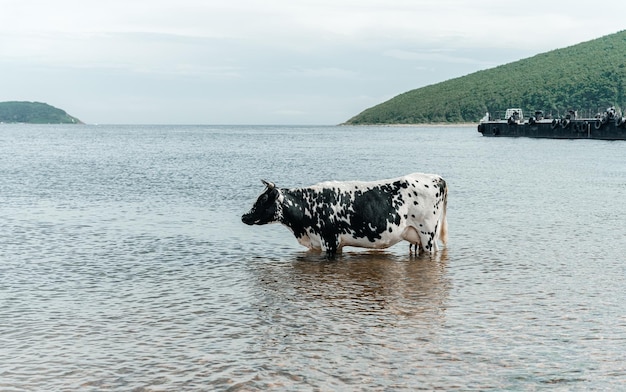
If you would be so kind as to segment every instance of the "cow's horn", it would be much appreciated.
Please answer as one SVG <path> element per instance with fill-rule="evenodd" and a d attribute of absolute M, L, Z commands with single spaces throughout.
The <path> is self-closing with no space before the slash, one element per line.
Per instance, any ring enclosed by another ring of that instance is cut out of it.
<path fill-rule="evenodd" d="M 275 184 L 271 182 L 269 182 L 265 180 L 261 180 L 263 184 L 267 186 L 269 190 L 270 189 L 271 190 L 275 188 Z"/>

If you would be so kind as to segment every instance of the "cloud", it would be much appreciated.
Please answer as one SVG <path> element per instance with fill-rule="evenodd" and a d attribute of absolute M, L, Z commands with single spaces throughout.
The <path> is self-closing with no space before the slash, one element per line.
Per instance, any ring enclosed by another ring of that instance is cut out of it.
<path fill-rule="evenodd" d="M 291 69 L 288 73 L 289 77 L 294 78 L 314 78 L 337 79 L 353 79 L 357 77 L 357 73 L 353 70 L 330 67 L 324 67 L 322 68 L 305 68 Z"/>
<path fill-rule="evenodd" d="M 472 64 L 484 66 L 485 65 L 490 65 L 490 62 L 482 60 L 479 58 L 459 56 L 459 55 L 454 54 L 458 52 L 451 50 L 435 50 L 413 51 L 397 49 L 392 49 L 384 52 L 385 55 L 396 59 L 420 62 L 438 62 L 453 63 Z"/>

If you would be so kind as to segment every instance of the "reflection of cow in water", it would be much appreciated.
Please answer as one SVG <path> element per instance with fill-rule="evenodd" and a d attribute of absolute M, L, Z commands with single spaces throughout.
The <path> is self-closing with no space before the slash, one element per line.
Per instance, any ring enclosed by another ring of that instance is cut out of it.
<path fill-rule="evenodd" d="M 286 226 L 293 232 L 299 243 L 309 248 L 325 251 L 328 257 L 332 257 L 345 246 L 372 248 L 386 248 L 404 240 L 416 246 L 416 253 L 421 249 L 431 253 L 438 251 L 439 238 L 445 245 L 447 238 L 447 221 L 446 217 L 447 195 L 446 182 L 438 175 L 415 173 L 403 177 L 371 182 L 326 182 L 303 188 L 278 188 L 273 183 L 265 181 L 266 189 L 258 198 L 250 211 L 242 216 L 242 221 L 249 225 L 279 222 Z"/>

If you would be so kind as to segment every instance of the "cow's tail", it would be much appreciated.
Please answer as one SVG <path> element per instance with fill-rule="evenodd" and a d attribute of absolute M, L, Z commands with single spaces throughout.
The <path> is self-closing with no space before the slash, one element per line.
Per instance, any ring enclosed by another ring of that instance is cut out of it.
<path fill-rule="evenodd" d="M 442 243 L 446 245 L 448 240 L 447 207 L 448 191 L 448 187 L 446 183 L 442 179 L 443 185 L 443 210 L 440 222 L 440 231 L 439 236 Z"/>

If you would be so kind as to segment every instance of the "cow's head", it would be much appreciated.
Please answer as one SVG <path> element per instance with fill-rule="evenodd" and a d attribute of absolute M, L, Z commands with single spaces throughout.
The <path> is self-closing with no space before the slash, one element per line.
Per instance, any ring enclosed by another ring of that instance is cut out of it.
<path fill-rule="evenodd" d="M 242 222 L 248 225 L 261 225 L 279 221 L 279 203 L 278 199 L 280 194 L 279 190 L 273 183 L 263 180 L 262 181 L 266 186 L 265 191 L 260 195 L 252 207 L 250 211 L 242 216 Z"/>

